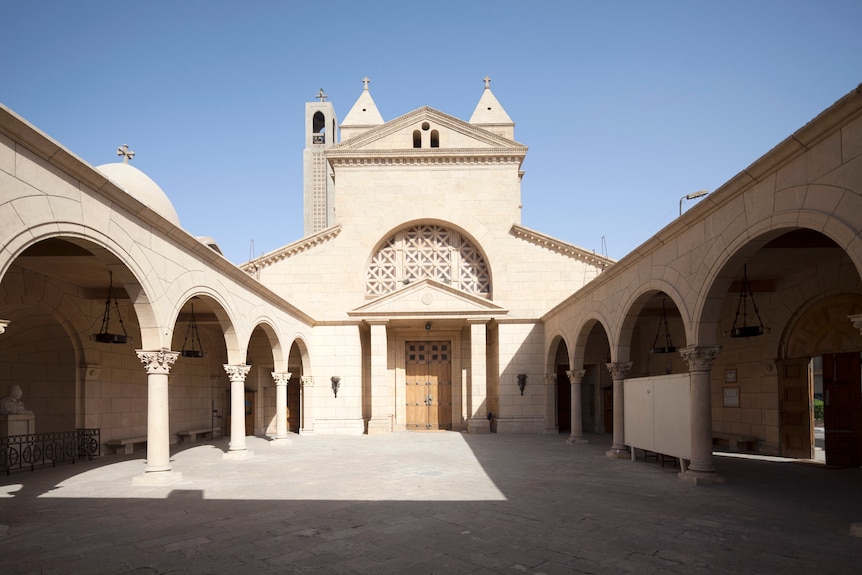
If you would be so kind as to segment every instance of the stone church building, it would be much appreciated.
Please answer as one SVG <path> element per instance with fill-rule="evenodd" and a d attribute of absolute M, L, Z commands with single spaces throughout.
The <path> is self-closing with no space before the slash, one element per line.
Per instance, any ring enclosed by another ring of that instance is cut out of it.
<path fill-rule="evenodd" d="M 237 267 L 224 258 L 212 238 L 190 236 L 160 186 L 130 164 L 130 150 L 119 148 L 123 161 L 94 168 L 6 107 L 0 107 L 0 370 L 3 387 L 19 386 L 39 433 L 98 428 L 103 449 L 146 449 L 146 468 L 136 483 L 166 483 L 182 476 L 170 463 L 170 444 L 199 435 L 229 436 L 228 459 L 249 457 L 245 436 L 255 434 L 286 442 L 292 433 L 382 433 L 431 430 L 561 434 L 575 452 L 580 441 L 607 441 L 608 456 L 626 458 L 640 450 L 678 459 L 681 478 L 698 483 L 724 480 L 711 455 L 716 447 L 806 459 L 816 456 L 814 404 L 823 399 L 826 462 L 862 466 L 862 93 L 856 88 L 618 262 L 522 226 L 520 187 L 527 147 L 516 139 L 515 126 L 486 81 L 478 103 L 467 122 L 426 106 L 386 122 L 370 94 L 367 78 L 357 101 L 341 121 L 323 92 L 305 107 L 304 238 Z"/>

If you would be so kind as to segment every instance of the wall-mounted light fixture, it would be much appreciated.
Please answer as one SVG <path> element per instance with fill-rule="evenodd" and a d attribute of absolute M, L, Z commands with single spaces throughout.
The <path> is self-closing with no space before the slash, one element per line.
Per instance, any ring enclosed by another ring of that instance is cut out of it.
<path fill-rule="evenodd" d="M 331 379 L 331 387 L 335 397 L 337 398 L 337 394 L 340 387 L 340 383 L 341 379 L 340 376 L 332 376 Z"/>
<path fill-rule="evenodd" d="M 425 328 L 426 332 L 430 333 L 432 325 L 430 321 L 425 324 Z"/>
<path fill-rule="evenodd" d="M 520 394 L 523 396 L 527 380 L 527 375 L 525 374 L 518 374 L 517 377 L 518 382 L 518 386 L 520 390 Z"/>

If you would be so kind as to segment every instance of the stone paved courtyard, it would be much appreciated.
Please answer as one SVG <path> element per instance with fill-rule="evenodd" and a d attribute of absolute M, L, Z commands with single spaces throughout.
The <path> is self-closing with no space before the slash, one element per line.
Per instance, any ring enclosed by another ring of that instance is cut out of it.
<path fill-rule="evenodd" d="M 708 573 L 862 573 L 862 538 L 851 535 L 851 525 L 862 522 L 862 469 L 831 469 L 822 465 L 718 456 L 716 463 L 728 484 L 696 487 L 677 479 L 671 464 L 606 459 L 609 436 L 593 436 L 589 445 L 567 445 L 564 436 L 499 436 L 443 432 L 361 436 L 293 436 L 285 445 L 248 437 L 253 457 L 243 461 L 223 460 L 226 442 L 177 445 L 171 460 L 184 481 L 169 487 L 132 487 L 132 478 L 142 472 L 144 452 L 13 474 L 0 478 L 0 555 L 3 573 L 109 573 L 164 574 L 223 573 L 415 573 L 419 574 Z"/>

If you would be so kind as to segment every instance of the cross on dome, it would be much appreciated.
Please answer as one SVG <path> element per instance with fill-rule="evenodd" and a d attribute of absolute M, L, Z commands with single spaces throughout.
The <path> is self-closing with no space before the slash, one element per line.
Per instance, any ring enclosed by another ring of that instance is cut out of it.
<path fill-rule="evenodd" d="M 490 84 L 491 78 L 487 75 L 484 77 L 485 89 L 490 89 Z"/>
<path fill-rule="evenodd" d="M 320 100 L 321 102 L 325 102 L 327 97 L 328 97 L 324 92 L 322 88 L 321 87 L 318 93 L 315 97 L 316 98 Z"/>
<path fill-rule="evenodd" d="M 370 80 L 366 75 L 362 80 L 362 81 L 364 85 L 364 90 L 368 91 L 368 86 L 370 82 Z"/>
<path fill-rule="evenodd" d="M 129 160 L 134 158 L 135 152 L 129 149 L 128 144 L 123 144 L 122 146 L 118 147 L 117 151 L 117 155 L 123 157 L 123 163 L 128 165 Z"/>

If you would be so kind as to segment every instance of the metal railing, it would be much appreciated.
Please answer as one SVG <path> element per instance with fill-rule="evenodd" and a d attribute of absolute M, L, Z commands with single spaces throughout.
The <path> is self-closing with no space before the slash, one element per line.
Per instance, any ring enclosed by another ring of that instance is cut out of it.
<path fill-rule="evenodd" d="M 64 432 L 42 433 L 10 436 L 0 438 L 0 469 L 5 470 L 7 475 L 13 470 L 28 468 L 32 471 L 35 467 L 50 464 L 55 467 L 57 463 L 72 462 L 84 458 L 91 460 L 93 456 L 100 456 L 100 429 L 94 428 Z"/>

